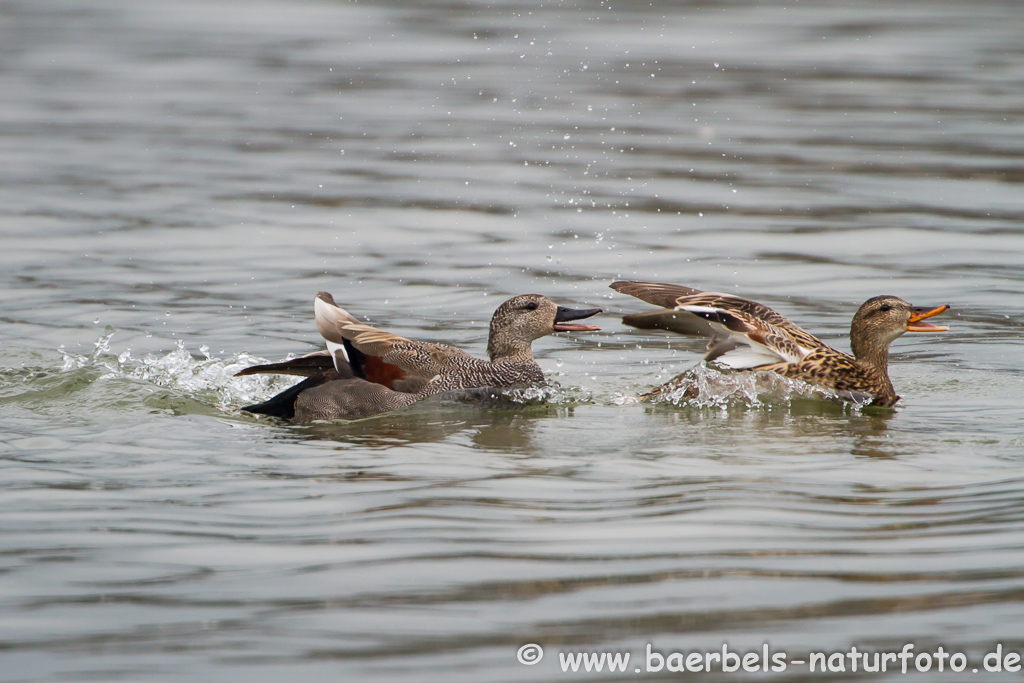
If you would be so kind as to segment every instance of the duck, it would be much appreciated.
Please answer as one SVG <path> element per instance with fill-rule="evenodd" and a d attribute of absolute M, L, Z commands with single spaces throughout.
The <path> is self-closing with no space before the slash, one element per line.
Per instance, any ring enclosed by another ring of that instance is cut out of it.
<path fill-rule="evenodd" d="M 733 295 L 704 291 L 676 284 L 634 281 L 617 281 L 609 286 L 614 290 L 663 308 L 659 310 L 623 316 L 623 323 L 639 329 L 663 329 L 683 334 L 710 337 L 708 351 L 703 359 L 736 370 L 769 371 L 833 390 L 843 397 L 881 407 L 893 407 L 899 399 L 888 374 L 889 348 L 892 342 L 907 332 L 942 332 L 949 328 L 924 321 L 948 310 L 949 306 L 926 307 L 914 306 L 894 295 L 873 296 L 861 305 L 852 319 L 850 334 L 852 354 L 834 349 L 763 304 Z"/>
<path fill-rule="evenodd" d="M 570 321 L 586 319 L 603 312 L 599 308 L 575 309 L 559 306 L 540 294 L 518 295 L 500 304 L 491 318 L 487 348 L 488 360 L 479 359 L 453 346 L 412 340 L 366 325 L 337 304 L 330 293 L 321 291 L 314 297 L 314 321 L 328 348 L 287 361 L 248 367 L 235 376 L 271 373 L 297 375 L 307 378 L 262 403 L 245 406 L 242 411 L 282 418 L 297 423 L 336 419 L 357 420 L 403 408 L 430 396 L 470 389 L 492 388 L 499 389 L 544 382 L 544 374 L 532 355 L 532 342 L 554 332 L 597 331 L 599 327 Z"/>

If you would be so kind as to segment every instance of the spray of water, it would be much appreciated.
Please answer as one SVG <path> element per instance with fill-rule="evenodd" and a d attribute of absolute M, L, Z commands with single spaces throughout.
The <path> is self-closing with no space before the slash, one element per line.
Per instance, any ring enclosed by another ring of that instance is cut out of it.
<path fill-rule="evenodd" d="M 870 402 L 871 396 L 838 392 L 796 379 L 787 378 L 772 372 L 746 372 L 724 371 L 702 362 L 662 385 L 639 396 L 617 394 L 615 402 L 620 404 L 640 402 L 669 404 L 682 407 L 727 409 L 732 406 L 759 407 L 770 405 L 788 404 L 794 400 L 822 400 L 847 404 L 857 409 Z"/>
<path fill-rule="evenodd" d="M 110 350 L 110 342 L 116 331 L 108 326 L 101 337 L 94 342 L 95 350 L 87 356 L 71 354 L 61 349 L 63 356 L 62 372 L 68 372 L 89 369 L 102 371 L 95 381 L 127 380 L 169 389 L 226 411 L 236 410 L 239 406 L 264 400 L 302 379 L 288 376 L 258 375 L 234 377 L 235 373 L 249 366 L 269 362 L 263 358 L 244 352 L 224 358 L 212 357 L 206 344 L 199 347 L 199 356 L 189 352 L 183 340 L 177 340 L 175 349 L 165 355 L 146 354 L 140 357 L 133 356 L 129 348 L 118 354 Z"/>

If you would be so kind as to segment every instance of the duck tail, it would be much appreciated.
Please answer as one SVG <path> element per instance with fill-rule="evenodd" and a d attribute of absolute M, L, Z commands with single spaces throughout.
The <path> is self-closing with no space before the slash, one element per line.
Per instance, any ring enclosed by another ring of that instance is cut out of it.
<path fill-rule="evenodd" d="M 291 420 L 295 415 L 295 402 L 300 393 L 307 390 L 339 378 L 335 372 L 325 372 L 308 378 L 285 390 L 264 402 L 242 407 L 241 410 L 247 412 L 266 415 Z"/>

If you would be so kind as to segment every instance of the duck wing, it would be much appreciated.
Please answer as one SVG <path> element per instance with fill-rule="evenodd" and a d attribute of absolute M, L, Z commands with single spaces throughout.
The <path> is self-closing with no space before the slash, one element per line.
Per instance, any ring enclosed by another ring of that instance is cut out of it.
<path fill-rule="evenodd" d="M 608 286 L 614 290 L 640 299 L 648 303 L 670 309 L 675 308 L 679 298 L 705 293 L 700 290 L 680 285 L 665 283 L 634 281 L 617 281 Z"/>
<path fill-rule="evenodd" d="M 264 364 L 246 368 L 233 375 L 237 377 L 258 374 L 281 374 L 311 377 L 329 370 L 336 370 L 343 376 L 353 376 L 350 368 L 347 363 L 342 364 L 342 368 L 337 368 L 333 354 L 328 349 L 308 354 L 289 360 L 276 363 Z"/>
<path fill-rule="evenodd" d="M 342 360 L 351 365 L 356 376 L 401 391 L 414 393 L 442 372 L 443 367 L 453 359 L 474 359 L 463 351 L 449 346 L 415 341 L 383 331 L 360 322 L 336 304 L 329 293 L 319 292 L 315 300 L 315 318 L 318 327 L 337 363 Z"/>
<path fill-rule="evenodd" d="M 623 322 L 637 327 L 666 329 L 680 333 L 712 337 L 705 360 L 717 362 L 736 369 L 750 369 L 780 362 L 796 362 L 815 350 L 829 347 L 767 306 L 741 297 L 713 292 L 706 292 L 683 286 L 665 283 L 617 282 L 610 285 L 613 289 L 661 306 L 667 310 L 624 316 Z"/>

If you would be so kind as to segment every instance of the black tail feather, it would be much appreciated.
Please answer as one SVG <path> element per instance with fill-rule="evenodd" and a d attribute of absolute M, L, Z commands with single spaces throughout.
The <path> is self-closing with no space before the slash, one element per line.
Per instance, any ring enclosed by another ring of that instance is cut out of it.
<path fill-rule="evenodd" d="M 310 377 L 283 391 L 264 402 L 248 406 L 242 407 L 243 411 L 271 416 L 289 420 L 295 417 L 295 401 L 302 392 L 330 381 L 342 378 L 337 372 L 329 371 Z"/>

